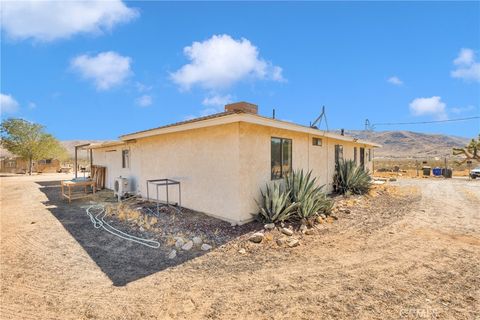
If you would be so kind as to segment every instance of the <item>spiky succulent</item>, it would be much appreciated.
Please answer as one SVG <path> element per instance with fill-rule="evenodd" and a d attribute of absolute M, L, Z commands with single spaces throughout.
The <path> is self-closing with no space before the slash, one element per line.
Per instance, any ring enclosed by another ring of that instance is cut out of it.
<path fill-rule="evenodd" d="M 318 186 L 316 177 L 312 177 L 312 172 L 310 171 L 305 174 L 303 170 L 293 172 L 285 178 L 285 188 L 289 191 L 290 201 L 298 204 L 296 210 L 296 216 L 301 219 L 308 219 L 319 213 L 330 213 L 333 203 L 326 195 L 323 191 L 323 186 Z"/>
<path fill-rule="evenodd" d="M 337 191 L 342 194 L 364 194 L 368 192 L 371 186 L 371 178 L 368 172 L 362 168 L 356 165 L 354 161 L 350 160 L 345 161 L 341 160 L 336 166 L 336 170 L 334 178 L 334 184 Z"/>
<path fill-rule="evenodd" d="M 295 211 L 297 204 L 290 201 L 290 196 L 288 191 L 282 189 L 278 183 L 274 183 L 272 186 L 266 185 L 265 191 L 261 191 L 261 203 L 256 202 L 260 210 L 258 216 L 261 220 L 266 222 L 271 223 L 288 220 Z"/>

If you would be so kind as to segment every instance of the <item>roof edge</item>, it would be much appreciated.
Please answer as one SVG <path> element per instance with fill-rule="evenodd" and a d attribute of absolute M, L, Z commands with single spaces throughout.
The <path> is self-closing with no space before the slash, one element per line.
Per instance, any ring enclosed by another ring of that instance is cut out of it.
<path fill-rule="evenodd" d="M 201 128 L 238 122 L 243 122 L 271 127 L 310 134 L 323 137 L 344 141 L 368 145 L 374 147 L 381 147 L 381 145 L 365 140 L 321 130 L 298 124 L 291 122 L 274 119 L 255 114 L 240 112 L 224 112 L 208 116 L 151 129 L 123 135 L 119 137 L 121 141 L 125 142 L 129 140 L 145 138 L 164 134 L 197 129 Z"/>

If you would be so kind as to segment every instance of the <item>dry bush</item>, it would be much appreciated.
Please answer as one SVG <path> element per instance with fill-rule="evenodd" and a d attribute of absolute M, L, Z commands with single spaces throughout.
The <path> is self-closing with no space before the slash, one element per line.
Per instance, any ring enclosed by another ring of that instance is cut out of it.
<path fill-rule="evenodd" d="M 168 246 L 174 246 L 176 242 L 175 238 L 171 235 L 167 237 L 166 244 Z"/>
<path fill-rule="evenodd" d="M 157 217 L 147 215 L 138 210 L 134 209 L 128 204 L 124 203 L 118 204 L 110 204 L 105 206 L 105 210 L 107 215 L 111 216 L 115 216 L 121 221 L 127 221 L 132 222 L 137 225 L 145 229 L 150 230 L 158 229 L 154 226 L 159 222 Z"/>
<path fill-rule="evenodd" d="M 158 220 L 157 217 L 152 216 L 151 218 L 150 216 L 150 224 L 153 225 L 157 224 Z"/>

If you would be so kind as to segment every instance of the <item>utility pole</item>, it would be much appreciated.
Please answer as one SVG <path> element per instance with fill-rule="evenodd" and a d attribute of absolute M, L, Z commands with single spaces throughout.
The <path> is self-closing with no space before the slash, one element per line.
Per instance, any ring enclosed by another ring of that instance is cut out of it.
<path fill-rule="evenodd" d="M 447 158 L 445 156 L 444 162 L 444 166 L 445 168 L 444 171 L 445 169 L 444 173 L 445 171 L 444 177 L 446 178 L 448 176 L 447 171 Z"/>

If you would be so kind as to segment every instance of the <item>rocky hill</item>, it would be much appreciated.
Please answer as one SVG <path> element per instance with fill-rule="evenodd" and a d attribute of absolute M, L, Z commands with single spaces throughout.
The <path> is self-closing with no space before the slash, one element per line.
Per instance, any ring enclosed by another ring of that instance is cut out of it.
<path fill-rule="evenodd" d="M 104 141 L 96 140 L 63 140 L 65 141 L 60 141 L 61 143 L 66 149 L 68 153 L 70 158 L 74 159 L 75 147 L 76 145 L 80 145 L 90 143 L 97 143 L 102 142 Z M 84 159 L 82 158 L 87 158 L 88 156 L 86 151 L 79 151 L 78 156 L 79 158 Z"/>
<path fill-rule="evenodd" d="M 470 140 L 466 138 L 439 134 L 430 134 L 407 131 L 346 131 L 345 134 L 353 136 L 357 138 L 371 141 L 382 145 L 383 147 L 375 150 L 375 156 L 381 158 L 399 158 L 422 157 L 432 158 L 437 157 L 441 158 L 446 157 L 452 157 L 452 147 L 462 147 L 468 144 Z"/>
<path fill-rule="evenodd" d="M 361 139 L 368 140 L 382 145 L 382 148 L 376 149 L 375 154 L 375 158 L 407 158 L 418 157 L 435 158 L 452 157 L 452 147 L 462 147 L 469 143 L 470 139 L 453 136 L 437 134 L 430 134 L 407 131 L 350 131 L 346 130 L 345 134 Z M 72 159 L 74 156 L 74 147 L 81 144 L 103 142 L 96 140 L 66 140 L 61 142 L 67 150 Z M 87 152 L 81 151 L 78 156 L 82 159 L 87 157 Z M 9 156 L 9 153 L 0 148 L 0 156 Z"/>

